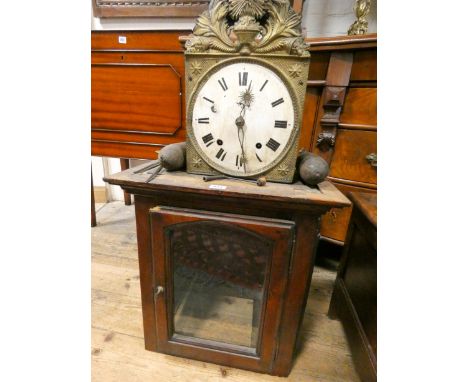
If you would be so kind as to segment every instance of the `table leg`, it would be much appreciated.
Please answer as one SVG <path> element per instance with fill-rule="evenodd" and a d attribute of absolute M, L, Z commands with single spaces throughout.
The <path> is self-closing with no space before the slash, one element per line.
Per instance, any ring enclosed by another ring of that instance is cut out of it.
<path fill-rule="evenodd" d="M 91 227 L 95 227 L 97 225 L 96 218 L 95 204 L 94 193 L 93 181 L 92 170 L 92 166 L 91 168 Z"/>
<path fill-rule="evenodd" d="M 121 170 L 124 171 L 130 168 L 129 159 L 121 158 L 120 159 Z M 131 195 L 128 193 L 124 191 L 124 197 L 125 205 L 131 205 Z"/>

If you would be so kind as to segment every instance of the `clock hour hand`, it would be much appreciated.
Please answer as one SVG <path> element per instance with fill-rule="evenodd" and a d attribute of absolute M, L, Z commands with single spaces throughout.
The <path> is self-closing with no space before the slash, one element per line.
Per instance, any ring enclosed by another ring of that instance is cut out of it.
<path fill-rule="evenodd" d="M 243 112 L 245 116 L 245 109 L 250 107 L 254 101 L 254 95 L 252 91 L 252 81 L 250 81 L 248 88 L 240 94 L 240 102 L 238 103 L 242 108 L 241 115 Z"/>

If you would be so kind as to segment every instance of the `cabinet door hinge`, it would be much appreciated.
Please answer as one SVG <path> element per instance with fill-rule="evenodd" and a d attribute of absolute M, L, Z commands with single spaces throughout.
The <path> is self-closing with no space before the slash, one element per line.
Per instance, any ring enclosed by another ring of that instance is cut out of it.
<path fill-rule="evenodd" d="M 279 350 L 279 344 L 278 344 L 275 346 L 275 350 L 273 360 L 273 365 L 276 361 L 278 356 Z"/>
<path fill-rule="evenodd" d="M 291 274 L 293 265 L 294 256 L 296 243 L 296 239 L 295 234 L 293 240 L 292 238 L 291 248 L 291 252 L 289 260 L 288 273 L 289 274 Z"/>

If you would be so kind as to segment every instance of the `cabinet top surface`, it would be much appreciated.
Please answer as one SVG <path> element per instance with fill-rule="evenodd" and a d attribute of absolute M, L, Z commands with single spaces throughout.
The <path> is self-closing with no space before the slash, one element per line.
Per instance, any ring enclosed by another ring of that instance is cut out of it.
<path fill-rule="evenodd" d="M 290 204 L 297 207 L 319 205 L 331 207 L 346 207 L 351 205 L 349 200 L 331 183 L 327 181 L 321 183 L 316 187 L 310 187 L 300 182 L 285 184 L 268 182 L 265 186 L 259 187 L 255 183 L 236 179 L 224 179 L 205 182 L 202 175 L 195 175 L 180 171 L 162 173 L 149 183 L 145 182 L 149 175 L 147 173 L 135 174 L 138 169 L 144 167 L 147 163 L 104 178 L 106 182 L 120 186 L 131 193 L 146 192 L 170 191 L 184 193 L 195 193 L 214 196 L 219 196 L 249 200 L 259 200 Z"/>

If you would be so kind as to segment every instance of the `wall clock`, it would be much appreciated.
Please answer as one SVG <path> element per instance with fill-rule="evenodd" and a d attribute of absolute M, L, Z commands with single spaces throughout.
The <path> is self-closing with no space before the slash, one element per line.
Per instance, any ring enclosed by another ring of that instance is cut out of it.
<path fill-rule="evenodd" d="M 224 174 L 235 177 L 254 178 L 261 175 L 272 181 L 289 183 L 293 180 L 298 147 L 299 130 L 301 126 L 310 55 L 307 51 L 301 32 L 301 18 L 292 10 L 288 0 L 214 0 L 207 11 L 200 16 L 192 34 L 186 43 L 187 135 L 187 172 L 201 174 Z"/>

